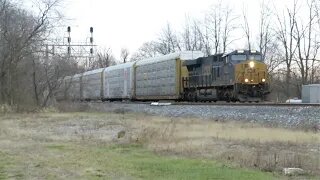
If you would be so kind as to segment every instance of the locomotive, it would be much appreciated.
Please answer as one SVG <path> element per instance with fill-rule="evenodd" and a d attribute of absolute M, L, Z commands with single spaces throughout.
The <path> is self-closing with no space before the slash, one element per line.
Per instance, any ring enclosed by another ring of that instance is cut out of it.
<path fill-rule="evenodd" d="M 265 97 L 269 92 L 269 87 L 267 70 L 267 66 L 261 60 L 261 54 L 256 51 L 242 51 L 238 50 L 225 54 L 218 54 L 206 57 L 203 57 L 203 53 L 199 51 L 186 51 L 178 52 L 158 57 L 150 58 L 141 60 L 98 69 L 67 77 L 62 80 L 62 84 L 57 95 L 57 100 L 100 100 L 104 101 L 123 100 L 155 100 L 200 101 L 243 101 L 256 102 L 263 101 Z"/>
<path fill-rule="evenodd" d="M 191 101 L 215 101 L 220 100 L 227 101 L 254 102 L 265 101 L 266 95 L 270 93 L 269 89 L 267 65 L 262 60 L 261 53 L 251 50 L 237 50 L 227 54 L 218 54 L 206 57 L 201 57 L 194 60 L 185 61 L 183 65 L 187 67 L 189 73 L 187 77 L 183 77 L 184 99 Z"/>

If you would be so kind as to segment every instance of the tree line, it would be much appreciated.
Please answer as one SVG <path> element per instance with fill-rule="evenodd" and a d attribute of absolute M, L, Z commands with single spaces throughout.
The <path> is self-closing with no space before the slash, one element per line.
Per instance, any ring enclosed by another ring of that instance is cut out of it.
<path fill-rule="evenodd" d="M 0 104 L 31 106 L 45 106 L 49 104 L 56 90 L 61 83 L 61 78 L 69 74 L 70 75 L 76 71 L 78 67 L 73 61 L 65 57 L 57 55 L 49 57 L 45 55 L 45 46 L 48 42 L 49 38 L 55 30 L 56 26 L 61 23 L 64 17 L 59 12 L 61 0 L 42 0 L 36 1 L 33 5 L 34 11 L 24 9 L 20 5 L 9 0 L 0 0 L 0 89 Z"/>

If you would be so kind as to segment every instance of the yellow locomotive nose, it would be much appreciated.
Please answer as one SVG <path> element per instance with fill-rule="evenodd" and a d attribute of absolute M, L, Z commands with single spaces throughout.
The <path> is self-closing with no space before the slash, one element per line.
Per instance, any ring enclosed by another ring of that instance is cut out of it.
<path fill-rule="evenodd" d="M 236 83 L 249 84 L 255 84 L 266 83 L 267 79 L 267 66 L 263 63 L 259 61 L 251 60 L 249 60 L 235 65 L 235 69 Z"/>

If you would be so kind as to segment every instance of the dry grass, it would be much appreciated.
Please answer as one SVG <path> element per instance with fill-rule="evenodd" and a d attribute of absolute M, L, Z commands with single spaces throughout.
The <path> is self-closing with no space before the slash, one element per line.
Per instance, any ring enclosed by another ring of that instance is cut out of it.
<path fill-rule="evenodd" d="M 72 148 L 80 146 L 92 146 L 107 144 L 139 144 L 159 154 L 184 156 L 218 160 L 228 164 L 243 167 L 256 168 L 267 171 L 279 171 L 283 167 L 301 167 L 311 174 L 320 174 L 320 133 L 307 132 L 296 130 L 263 127 L 257 124 L 234 122 L 219 122 L 196 119 L 171 118 L 129 113 L 121 111 L 114 113 L 53 113 L 17 114 L 0 114 L 0 153 L 8 154 L 12 158 L 22 163 L 20 167 L 12 168 L 13 174 L 16 169 L 31 169 L 25 177 L 44 177 L 46 172 L 60 173 L 67 177 L 78 177 L 78 172 L 64 170 L 56 160 L 64 158 L 64 154 L 56 154 L 45 149 L 62 150 L 72 154 L 68 149 L 69 144 Z M 38 170 L 38 166 L 48 163 L 49 159 L 54 168 Z M 124 138 L 117 138 L 119 131 L 125 131 Z M 34 164 L 35 160 L 42 163 Z"/>
<path fill-rule="evenodd" d="M 262 127 L 257 124 L 248 123 L 232 122 L 225 123 L 217 122 L 207 121 L 196 119 L 174 119 L 154 117 L 153 116 L 151 120 L 149 119 L 139 118 L 137 119 L 143 119 L 136 124 L 138 126 L 142 126 L 152 128 L 156 128 L 170 130 L 167 128 L 174 128 L 174 138 L 200 139 L 207 138 L 213 138 L 231 140 L 245 140 L 261 142 L 261 143 L 274 142 L 299 143 L 297 144 L 306 143 L 311 143 L 320 142 L 320 133 L 308 132 L 296 130 L 292 130 L 280 128 L 272 128 Z"/>
<path fill-rule="evenodd" d="M 207 121 L 196 119 L 174 119 L 146 116 L 139 119 L 133 126 L 141 130 L 138 136 L 132 139 L 147 145 L 150 148 L 159 153 L 179 154 L 217 159 L 227 162 L 234 163 L 242 167 L 252 167 L 267 171 L 279 171 L 284 167 L 299 167 L 305 169 L 312 174 L 319 174 L 320 170 L 320 133 L 308 132 L 277 128 L 268 128 L 255 124 L 235 122 L 222 122 Z"/>

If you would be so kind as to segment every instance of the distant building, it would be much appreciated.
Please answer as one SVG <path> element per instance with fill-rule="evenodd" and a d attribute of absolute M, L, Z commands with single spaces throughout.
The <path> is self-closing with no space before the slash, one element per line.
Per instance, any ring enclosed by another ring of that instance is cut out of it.
<path fill-rule="evenodd" d="M 303 85 L 302 88 L 302 103 L 320 103 L 320 84 L 312 84 L 308 85 Z"/>

